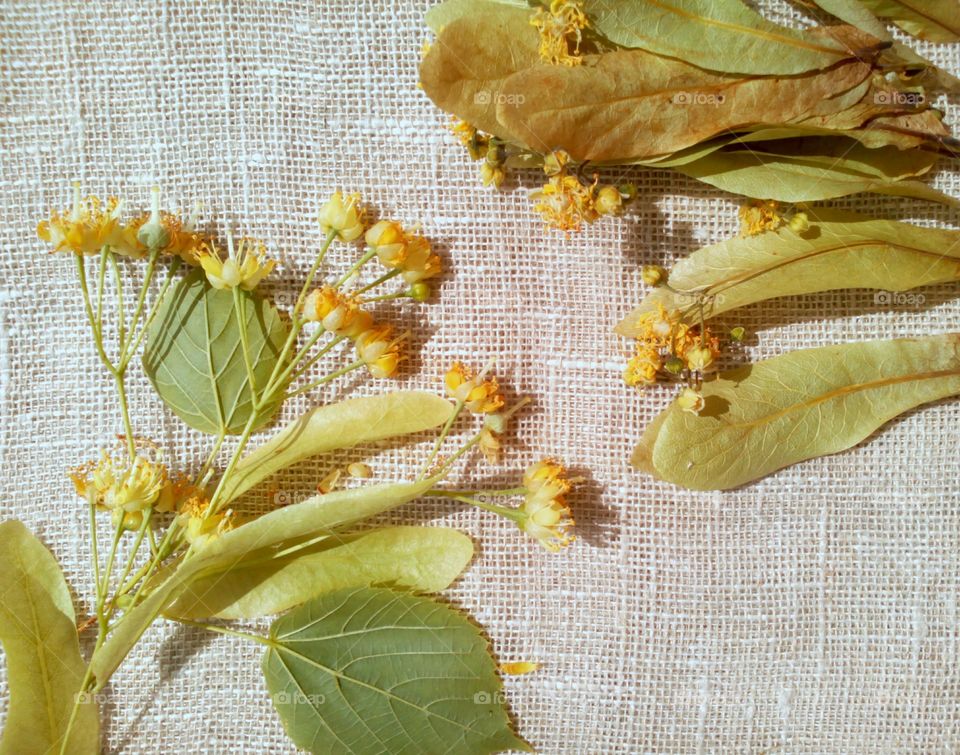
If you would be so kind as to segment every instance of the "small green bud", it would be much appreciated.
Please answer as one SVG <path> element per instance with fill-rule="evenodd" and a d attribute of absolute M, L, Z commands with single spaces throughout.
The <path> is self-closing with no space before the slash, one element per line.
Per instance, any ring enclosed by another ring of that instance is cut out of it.
<path fill-rule="evenodd" d="M 418 302 L 426 302 L 430 297 L 432 292 L 429 284 L 423 281 L 419 281 L 411 286 L 408 291 L 408 295 L 414 300 Z"/>
<path fill-rule="evenodd" d="M 741 326 L 737 326 L 730 330 L 730 337 L 733 341 L 737 342 L 741 342 L 745 339 L 746 332 L 745 328 Z"/>
<path fill-rule="evenodd" d="M 496 433 L 501 434 L 505 431 L 507 423 L 507 416 L 501 413 L 491 413 L 484 416 L 483 426 Z"/>
<path fill-rule="evenodd" d="M 152 207 L 150 217 L 138 230 L 137 239 L 142 244 L 151 252 L 165 247 L 171 242 L 169 233 L 162 223 L 159 206 L 160 202 L 160 192 L 159 187 L 152 187 Z"/>
<path fill-rule="evenodd" d="M 664 364 L 664 369 L 665 369 L 672 374 L 679 375 L 683 370 L 685 366 L 684 361 L 678 357 L 672 355 Z"/>

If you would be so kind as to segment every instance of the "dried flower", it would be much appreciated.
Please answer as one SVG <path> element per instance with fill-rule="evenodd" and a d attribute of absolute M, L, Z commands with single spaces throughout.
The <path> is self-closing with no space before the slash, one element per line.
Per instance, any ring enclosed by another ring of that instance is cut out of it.
<path fill-rule="evenodd" d="M 739 209 L 739 216 L 741 224 L 741 235 L 746 237 L 756 235 L 779 228 L 783 223 L 783 219 L 778 211 L 778 206 L 776 202 L 753 201 L 743 205 Z"/>
<path fill-rule="evenodd" d="M 220 252 L 213 242 L 204 245 L 199 254 L 199 261 L 211 285 L 218 289 L 232 289 L 238 287 L 247 290 L 253 290 L 275 267 L 275 261 L 266 258 L 266 252 L 261 242 L 243 237 L 238 244 L 239 248 L 235 250 L 232 237 L 228 236 L 228 255 L 226 259 L 221 258 Z"/>
<path fill-rule="evenodd" d="M 373 472 L 370 466 L 361 462 L 355 462 L 348 465 L 347 470 L 348 473 L 351 477 L 359 479 L 368 479 L 373 476 Z"/>
<path fill-rule="evenodd" d="M 484 377 L 486 369 L 479 375 L 475 375 L 460 362 L 455 362 L 445 376 L 445 383 L 447 391 L 450 396 L 463 403 L 468 410 L 478 414 L 482 413 L 486 414 L 495 412 L 503 406 L 504 400 L 499 391 L 499 387 L 495 377 Z"/>
<path fill-rule="evenodd" d="M 540 35 L 539 55 L 544 62 L 573 66 L 580 64 L 579 49 L 582 38 L 582 30 L 588 26 L 588 20 L 579 3 L 574 0 L 552 0 L 548 9 L 542 8 L 538 9 L 531 19 L 531 24 L 536 27 Z"/>
<path fill-rule="evenodd" d="M 462 120 L 455 119 L 453 125 L 449 127 L 451 131 L 466 149 L 473 160 L 479 160 L 487 151 L 491 137 L 481 133 L 472 125 Z"/>
<path fill-rule="evenodd" d="M 363 214 L 360 204 L 360 195 L 356 193 L 349 194 L 346 198 L 339 191 L 334 193 L 322 208 L 319 214 L 319 222 L 324 235 L 333 232 L 344 242 L 350 242 L 355 240 L 363 234 Z"/>
<path fill-rule="evenodd" d="M 594 204 L 593 186 L 584 185 L 576 176 L 566 174 L 562 172 L 549 178 L 548 182 L 539 190 L 531 193 L 531 199 L 535 200 L 534 209 L 541 214 L 547 224 L 565 232 L 578 230 L 584 222 L 591 222 L 598 217 Z"/>
<path fill-rule="evenodd" d="M 432 252 L 431 246 L 428 240 L 422 236 L 417 235 L 408 237 L 406 257 L 401 266 L 403 271 L 402 275 L 407 284 L 414 284 L 420 281 L 437 276 L 442 272 L 442 263 L 440 257 Z"/>
<path fill-rule="evenodd" d="M 644 344 L 638 344 L 635 353 L 628 362 L 623 374 L 623 379 L 628 386 L 635 387 L 640 387 L 651 385 L 656 382 L 658 373 L 663 365 L 660 353 L 656 347 Z"/>
<path fill-rule="evenodd" d="M 102 451 L 100 460 L 73 470 L 70 475 L 77 493 L 103 509 L 121 509 L 127 512 L 143 511 L 154 507 L 163 496 L 165 503 L 174 492 L 168 471 L 163 464 L 140 455 L 135 456 L 132 461 L 126 458 L 119 460 Z"/>
<path fill-rule="evenodd" d="M 607 185 L 597 189 L 594 204 L 596 212 L 600 215 L 616 215 L 621 213 L 623 209 L 623 198 L 617 187 L 611 185 Z"/>
<path fill-rule="evenodd" d="M 499 190 L 505 179 L 506 175 L 501 164 L 495 163 L 491 163 L 488 159 L 481 165 L 480 172 L 481 181 L 484 186 L 492 186 Z"/>
<path fill-rule="evenodd" d="M 71 209 L 62 212 L 52 211 L 49 219 L 37 224 L 37 234 L 42 240 L 52 245 L 54 251 L 67 251 L 82 255 L 98 254 L 104 246 L 109 245 L 122 252 L 123 228 L 118 221 L 122 205 L 116 198 L 108 199 L 105 210 L 97 198 L 93 197 L 81 198 L 79 183 L 75 183 L 73 205 Z"/>
<path fill-rule="evenodd" d="M 654 265 L 646 265 L 642 267 L 641 276 L 642 280 L 647 286 L 655 287 L 659 286 L 666 281 L 667 275 L 666 271 L 662 267 Z"/>

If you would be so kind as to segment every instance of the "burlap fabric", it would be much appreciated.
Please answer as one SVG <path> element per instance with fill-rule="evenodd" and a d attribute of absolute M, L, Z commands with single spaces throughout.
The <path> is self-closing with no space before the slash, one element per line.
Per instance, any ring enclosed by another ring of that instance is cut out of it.
<path fill-rule="evenodd" d="M 908 414 L 853 451 L 794 467 L 736 492 L 694 495 L 630 470 L 626 459 L 642 428 L 668 400 L 668 392 L 634 393 L 619 381 L 625 344 L 611 334 L 611 326 L 640 297 L 639 264 L 670 261 L 736 231 L 736 200 L 668 172 L 630 172 L 641 193 L 627 217 L 601 222 L 570 239 L 544 231 L 526 199 L 533 175 L 497 194 L 480 188 L 476 172 L 416 83 L 426 3 L 416 2 L 20 2 L 0 3 L 0 465 L 0 516 L 24 519 L 62 560 L 82 611 L 89 609 L 85 513 L 64 475 L 67 467 L 92 456 L 121 430 L 112 393 L 90 345 L 70 259 L 46 254 L 32 229 L 49 207 L 66 205 L 73 177 L 95 194 L 120 193 L 141 207 L 156 182 L 172 202 L 204 201 L 209 227 L 261 235 L 284 262 L 272 290 L 287 297 L 317 245 L 316 209 L 334 188 L 360 191 L 385 216 L 417 221 L 442 248 L 449 268 L 436 305 L 385 307 L 383 314 L 414 328 L 417 348 L 401 384 L 439 389 L 439 376 L 452 359 L 499 359 L 498 372 L 513 394 L 535 396 L 499 469 L 467 465 L 463 478 L 511 482 L 511 471 L 543 455 L 557 455 L 589 478 L 572 499 L 582 539 L 562 555 L 550 556 L 493 516 L 429 502 L 397 512 L 394 521 L 443 521 L 475 536 L 480 555 L 449 596 L 486 626 L 500 659 L 541 661 L 540 673 L 506 681 L 509 700 L 523 734 L 544 753 L 960 751 L 960 541 L 957 503 L 960 403 L 948 401 Z M 257 647 L 161 624 L 117 675 L 104 708 L 107 752 L 291 752 L 262 684 Z M 823 343 L 960 330 L 954 286 L 923 289 L 924 303 L 877 303 L 873 292 L 851 291 L 770 302 L 727 319 L 757 334 L 747 351 L 756 358 Z M 134 422 L 184 468 L 198 465 L 210 443 L 165 411 L 137 370 L 131 387 Z M 926 223 L 953 224 L 956 212 L 916 201 L 860 198 L 844 205 Z M 385 450 L 370 462 L 382 479 L 409 474 L 425 450 L 422 444 Z M 302 465 L 280 483 L 295 496 L 309 490 L 339 458 Z M 959 50 L 921 45 L 920 50 L 958 73 Z M 289 405 L 286 416 L 341 394 L 334 388 Z M 958 175 L 943 171 L 936 185 L 960 196 Z M 792 15 L 787 6 L 774 5 L 775 18 Z"/>

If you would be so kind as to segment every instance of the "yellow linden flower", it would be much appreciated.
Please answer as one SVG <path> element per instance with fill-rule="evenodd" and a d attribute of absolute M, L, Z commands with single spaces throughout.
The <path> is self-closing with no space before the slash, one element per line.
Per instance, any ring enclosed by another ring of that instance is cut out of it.
<path fill-rule="evenodd" d="M 116 246 L 122 235 L 122 227 L 118 221 L 122 205 L 116 198 L 109 198 L 105 210 L 101 205 L 100 201 L 94 197 L 81 198 L 79 183 L 75 183 L 72 209 L 62 212 L 52 211 L 49 219 L 38 224 L 37 229 L 38 236 L 53 247 L 53 251 L 68 251 L 82 255 L 98 254 L 105 245 Z"/>
<path fill-rule="evenodd" d="M 684 354 L 684 359 L 688 368 L 693 371 L 703 372 L 713 365 L 715 356 L 713 350 L 706 345 L 699 344 L 686 350 Z"/>
<path fill-rule="evenodd" d="M 491 163 L 485 160 L 480 169 L 481 182 L 485 186 L 492 186 L 499 190 L 505 179 L 506 175 L 501 165 Z"/>
<path fill-rule="evenodd" d="M 187 263 L 193 266 L 198 266 L 206 239 L 194 230 L 200 208 L 198 203 L 185 224 L 178 217 L 160 210 L 160 187 L 154 187 L 152 191 L 152 208 L 150 213 L 130 223 L 126 228 L 124 234 L 124 243 L 128 249 L 138 250 L 141 254 L 148 250 L 159 249 L 162 253 L 178 256 Z"/>
<path fill-rule="evenodd" d="M 349 194 L 345 197 L 337 190 L 322 208 L 319 214 L 319 222 L 324 235 L 334 231 L 343 242 L 351 242 L 360 237 L 364 232 L 363 219 L 363 213 L 360 203 L 360 195 L 356 193 Z"/>
<path fill-rule="evenodd" d="M 624 383 L 632 387 L 640 387 L 651 385 L 656 382 L 658 373 L 662 366 L 661 358 L 659 352 L 655 349 L 646 348 L 641 351 L 638 347 L 638 352 L 629 360 L 623 374 Z"/>
<path fill-rule="evenodd" d="M 579 3 L 573 0 L 552 0 L 548 10 L 543 8 L 538 9 L 531 19 L 531 24 L 536 27 L 540 34 L 539 55 L 544 62 L 567 65 L 578 65 L 582 62 L 579 56 L 579 49 L 582 38 L 582 30 L 588 26 L 588 21 Z"/>
<path fill-rule="evenodd" d="M 196 548 L 200 548 L 221 534 L 234 528 L 236 523 L 232 509 L 207 515 L 209 501 L 202 495 L 198 494 L 188 499 L 181 504 L 176 520 L 177 524 L 181 527 L 187 542 Z"/>
<path fill-rule="evenodd" d="M 464 147 L 467 149 L 470 156 L 473 160 L 478 160 L 484 155 L 489 144 L 489 136 L 480 133 L 475 127 L 465 121 L 455 119 L 450 129 Z"/>
<path fill-rule="evenodd" d="M 665 281 L 667 274 L 663 267 L 653 265 L 646 265 L 642 267 L 641 278 L 645 284 L 652 287 L 656 287 Z"/>
<path fill-rule="evenodd" d="M 494 377 L 484 378 L 484 372 L 476 376 L 460 362 L 455 362 L 445 376 L 445 383 L 448 394 L 458 401 L 462 402 L 469 411 L 479 414 L 486 414 L 495 412 L 504 405 L 504 400 L 499 391 L 498 383 Z"/>
<path fill-rule="evenodd" d="M 784 222 L 778 211 L 776 202 L 753 201 L 741 206 L 738 212 L 741 224 L 741 234 L 746 237 L 758 235 L 767 231 L 779 228 Z"/>
<path fill-rule="evenodd" d="M 221 258 L 220 252 L 212 242 L 204 245 L 199 254 L 199 261 L 211 285 L 217 289 L 232 289 L 238 287 L 247 290 L 253 290 L 275 267 L 276 261 L 267 259 L 263 244 L 252 239 L 242 238 L 239 243 L 239 248 L 235 250 L 232 237 L 228 236 L 228 255 L 226 259 Z"/>
<path fill-rule="evenodd" d="M 345 295 L 328 285 L 311 292 L 304 304 L 304 316 L 306 320 L 319 322 L 324 329 L 339 336 L 346 336 L 355 330 L 358 320 L 367 324 L 367 319 L 361 317 L 362 312 L 356 299 Z"/>
<path fill-rule="evenodd" d="M 705 399 L 699 392 L 690 387 L 686 387 L 681 391 L 676 400 L 677 404 L 681 410 L 695 415 L 699 415 L 705 405 Z"/>
<path fill-rule="evenodd" d="M 524 476 L 524 486 L 527 490 L 524 500 L 518 510 L 518 526 L 541 543 L 547 549 L 555 552 L 572 542 L 574 538 L 569 532 L 575 523 L 563 496 L 571 489 L 571 481 L 567 479 L 565 468 L 555 461 L 548 459 L 529 467 Z"/>
<path fill-rule="evenodd" d="M 484 425 L 479 435 L 478 446 L 485 460 L 491 464 L 497 464 L 500 458 L 502 446 L 498 433 L 488 426 Z"/>
<path fill-rule="evenodd" d="M 393 328 L 388 325 L 381 325 L 370 329 L 359 335 L 356 340 L 356 347 L 359 358 L 366 364 L 372 375 L 376 378 L 386 378 L 391 376 L 395 373 L 402 358 L 399 349 L 399 344 L 403 337 L 393 337 Z"/>
<path fill-rule="evenodd" d="M 399 267 L 403 264 L 407 256 L 408 237 L 400 223 L 388 220 L 381 220 L 370 228 L 366 233 L 365 240 L 368 245 L 377 255 L 383 265 L 391 269 Z"/>
<path fill-rule="evenodd" d="M 442 261 L 437 254 L 432 253 L 430 242 L 421 235 L 408 237 L 406 256 L 401 265 L 402 276 L 408 284 L 414 284 L 420 281 L 437 276 L 442 272 Z"/>
<path fill-rule="evenodd" d="M 616 215 L 621 213 L 623 209 L 623 198 L 620 192 L 615 186 L 608 185 L 602 187 L 597 190 L 594 205 L 598 214 L 603 215 Z"/>
<path fill-rule="evenodd" d="M 535 200 L 534 209 L 541 214 L 548 225 L 566 232 L 579 230 L 583 223 L 595 221 L 598 216 L 594 203 L 593 186 L 586 186 L 575 176 L 561 174 L 551 177 L 541 189 L 531 194 L 531 198 Z"/>
<path fill-rule="evenodd" d="M 144 511 L 165 502 L 174 491 L 174 485 L 165 466 L 160 462 L 138 455 L 132 461 L 115 459 L 103 451 L 100 460 L 74 470 L 70 475 L 77 493 L 102 508 L 130 512 Z"/>

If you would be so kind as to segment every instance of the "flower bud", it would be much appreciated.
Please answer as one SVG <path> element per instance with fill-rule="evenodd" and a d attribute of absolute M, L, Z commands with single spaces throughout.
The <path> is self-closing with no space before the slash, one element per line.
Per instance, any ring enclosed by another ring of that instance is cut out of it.
<path fill-rule="evenodd" d="M 681 410 L 695 415 L 699 415 L 705 405 L 705 399 L 700 393 L 691 388 L 687 387 L 682 390 L 676 400 L 677 405 Z"/>
<path fill-rule="evenodd" d="M 806 232 L 811 227 L 807 213 L 803 212 L 798 212 L 789 220 L 789 228 L 795 233 L 800 234 Z"/>
<path fill-rule="evenodd" d="M 657 287 L 666 281 L 667 274 L 663 267 L 652 265 L 647 265 L 642 268 L 641 277 L 645 284 L 652 287 Z"/>
<path fill-rule="evenodd" d="M 419 281 L 411 286 L 408 291 L 408 295 L 414 300 L 422 303 L 427 301 L 430 297 L 432 292 L 429 284 L 423 281 Z"/>
<path fill-rule="evenodd" d="M 377 223 L 366 232 L 365 239 L 367 244 L 377 255 L 383 265 L 389 268 L 395 268 L 401 265 L 406 256 L 407 237 L 401 225 L 395 221 L 383 220 Z"/>
<path fill-rule="evenodd" d="M 505 173 L 502 167 L 497 164 L 492 164 L 486 160 L 481 166 L 480 171 L 481 181 L 484 186 L 488 186 L 492 185 L 499 190 L 505 179 Z"/>
<path fill-rule="evenodd" d="M 152 187 L 152 204 L 151 213 L 148 219 L 139 229 L 137 233 L 137 240 L 151 251 L 167 247 L 170 242 L 170 234 L 162 222 L 159 205 L 160 201 L 160 187 Z"/>
<path fill-rule="evenodd" d="M 733 341 L 737 342 L 741 342 L 745 339 L 746 332 L 745 328 L 741 326 L 737 326 L 730 330 L 730 337 Z"/>
<path fill-rule="evenodd" d="M 594 205 L 597 212 L 601 215 L 617 215 L 623 210 L 623 198 L 617 188 L 611 185 L 607 185 L 602 187 L 598 190 Z"/>

